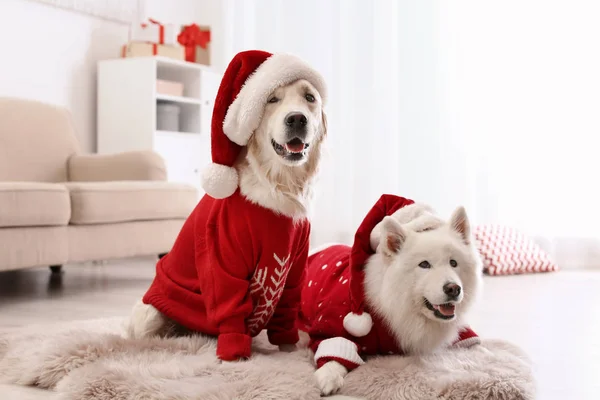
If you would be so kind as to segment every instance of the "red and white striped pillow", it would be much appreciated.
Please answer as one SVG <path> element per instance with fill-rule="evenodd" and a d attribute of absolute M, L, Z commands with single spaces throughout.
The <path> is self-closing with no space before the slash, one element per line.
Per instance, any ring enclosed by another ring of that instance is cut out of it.
<path fill-rule="evenodd" d="M 490 275 L 505 275 L 544 272 L 553 272 L 558 270 L 558 266 L 552 261 L 544 250 L 530 238 L 513 228 L 500 225 L 480 225 L 475 227 L 473 233 L 477 247 L 482 257 L 483 262 L 484 272 Z"/>

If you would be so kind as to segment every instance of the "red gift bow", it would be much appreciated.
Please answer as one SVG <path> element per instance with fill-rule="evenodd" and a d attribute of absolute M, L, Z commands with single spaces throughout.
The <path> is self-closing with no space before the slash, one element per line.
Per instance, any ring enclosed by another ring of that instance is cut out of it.
<path fill-rule="evenodd" d="M 163 24 L 162 24 L 156 20 L 149 18 L 149 22 L 153 24 L 155 24 L 159 26 L 159 44 L 164 44 L 165 29 Z M 149 25 L 145 23 L 141 23 L 141 27 L 144 28 L 145 28 Z"/>
<path fill-rule="evenodd" d="M 206 49 L 211 39 L 211 34 L 210 30 L 202 30 L 196 23 L 183 28 L 177 39 L 180 44 L 185 47 L 185 60 L 191 62 L 195 62 L 196 58 L 196 46 L 200 46 L 201 48 Z"/>

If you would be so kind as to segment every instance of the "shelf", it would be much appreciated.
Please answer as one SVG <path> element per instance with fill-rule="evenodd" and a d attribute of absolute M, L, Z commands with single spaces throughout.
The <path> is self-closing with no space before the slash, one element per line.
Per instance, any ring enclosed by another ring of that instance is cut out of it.
<path fill-rule="evenodd" d="M 202 71 L 208 71 L 215 72 L 213 66 L 206 65 L 184 61 L 162 56 L 140 56 L 138 57 L 128 57 L 126 58 L 118 57 L 101 60 L 99 62 L 100 65 L 113 64 L 131 64 L 140 61 L 144 62 L 155 61 L 158 68 L 168 70 L 176 70 L 180 72 L 183 70 L 187 70 L 188 72 L 199 73 Z"/>
<path fill-rule="evenodd" d="M 156 56 L 154 57 L 136 57 L 121 59 L 104 60 L 98 63 L 97 91 L 98 119 L 97 133 L 98 141 L 97 146 L 99 154 L 107 154 L 124 151 L 150 150 L 159 154 L 164 160 L 169 181 L 178 182 L 185 182 L 196 187 L 202 193 L 198 174 L 203 165 L 210 163 L 211 157 L 210 134 L 214 102 L 222 77 L 213 67 Z M 183 83 L 183 92 L 178 96 L 157 93 L 156 79 Z M 178 126 L 162 124 L 159 105 L 174 105 L 179 109 Z"/>
<path fill-rule="evenodd" d="M 196 135 L 200 135 L 200 132 L 194 132 L 174 131 L 156 130 L 155 132 L 157 135 L 172 136 L 179 136 Z"/>
<path fill-rule="evenodd" d="M 212 70 L 211 66 L 195 63 L 173 59 L 167 57 L 157 56 L 152 56 L 157 61 L 158 65 L 162 67 L 162 66 L 166 67 L 170 66 L 175 67 L 195 70 L 199 71 L 204 70 Z"/>
<path fill-rule="evenodd" d="M 179 103 L 188 104 L 199 105 L 203 104 L 201 100 L 189 97 L 176 96 L 160 94 L 156 94 L 156 99 L 160 101 Z"/>

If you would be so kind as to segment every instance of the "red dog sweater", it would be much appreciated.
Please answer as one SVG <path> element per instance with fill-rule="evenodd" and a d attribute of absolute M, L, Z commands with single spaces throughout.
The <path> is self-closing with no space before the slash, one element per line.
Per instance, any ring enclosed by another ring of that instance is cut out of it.
<path fill-rule="evenodd" d="M 307 260 L 310 225 L 307 219 L 297 221 L 250 202 L 237 191 L 232 196 L 219 200 L 205 195 L 185 223 L 170 252 L 158 262 L 154 281 L 142 301 L 152 305 L 169 318 L 190 329 L 218 337 L 217 354 L 222 360 L 232 360 L 251 356 L 251 338 L 266 328 L 270 343 L 275 345 L 294 344 L 298 341 L 297 318 L 302 284 Z"/>
<path fill-rule="evenodd" d="M 400 208 L 412 203 L 412 201 L 394 196 L 384 195 L 365 220 L 357 232 L 353 247 L 342 245 L 331 246 L 310 256 L 308 260 L 305 282 L 302 291 L 302 301 L 300 319 L 301 328 L 311 336 L 309 345 L 315 354 L 315 360 L 319 368 L 329 361 L 336 361 L 351 370 L 364 363 L 361 355 L 404 354 L 384 322 L 373 310 L 369 310 L 367 305 L 363 303 L 364 312 L 368 312 L 371 316 L 373 324 L 368 334 L 358 337 L 351 335 L 344 327 L 344 317 L 353 310 L 352 302 L 357 297 L 350 288 L 353 277 L 359 279 L 362 287 L 362 273 L 353 275 L 352 263 L 359 259 L 362 266 L 367 261 L 369 253 L 374 253 L 370 248 L 370 231 L 386 215 L 391 215 Z M 469 327 L 463 327 L 453 345 L 467 347 L 481 342 L 478 337 Z M 378 214 L 377 218 L 371 218 Z"/>

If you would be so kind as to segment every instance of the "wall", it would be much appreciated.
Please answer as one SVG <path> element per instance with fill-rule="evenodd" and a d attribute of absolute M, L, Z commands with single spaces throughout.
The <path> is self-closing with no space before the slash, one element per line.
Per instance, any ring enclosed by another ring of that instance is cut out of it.
<path fill-rule="evenodd" d="M 1 0 L 0 5 L 0 46 L 1 50 L 0 75 L 0 96 L 14 96 L 49 102 L 69 108 L 73 113 L 75 129 L 84 151 L 93 152 L 96 146 L 96 64 L 99 60 L 119 56 L 120 47 L 128 40 L 128 25 L 106 20 L 28 0 Z M 141 16 L 146 15 L 163 21 L 184 24 L 195 21 L 213 26 L 219 15 L 219 2 L 207 0 L 147 0 Z M 218 48 L 219 34 L 215 33 L 215 47 Z M 222 58 L 217 50 L 216 59 Z"/>
<path fill-rule="evenodd" d="M 142 5 L 141 18 L 152 18 L 165 22 L 183 25 L 193 22 L 198 22 L 195 16 L 204 1 L 202 0 L 172 0 L 168 1 L 164 0 L 146 0 Z"/>
<path fill-rule="evenodd" d="M 97 18 L 31 1 L 21 0 L 1 0 L 0 5 L 0 47 L 2 51 L 2 61 L 0 65 L 0 96 L 11 96 L 35 99 L 65 106 L 72 111 L 78 137 L 84 150 L 92 152 L 95 148 L 95 69 L 97 60 L 118 56 L 119 46 L 127 40 L 128 29 L 126 25 Z"/>

